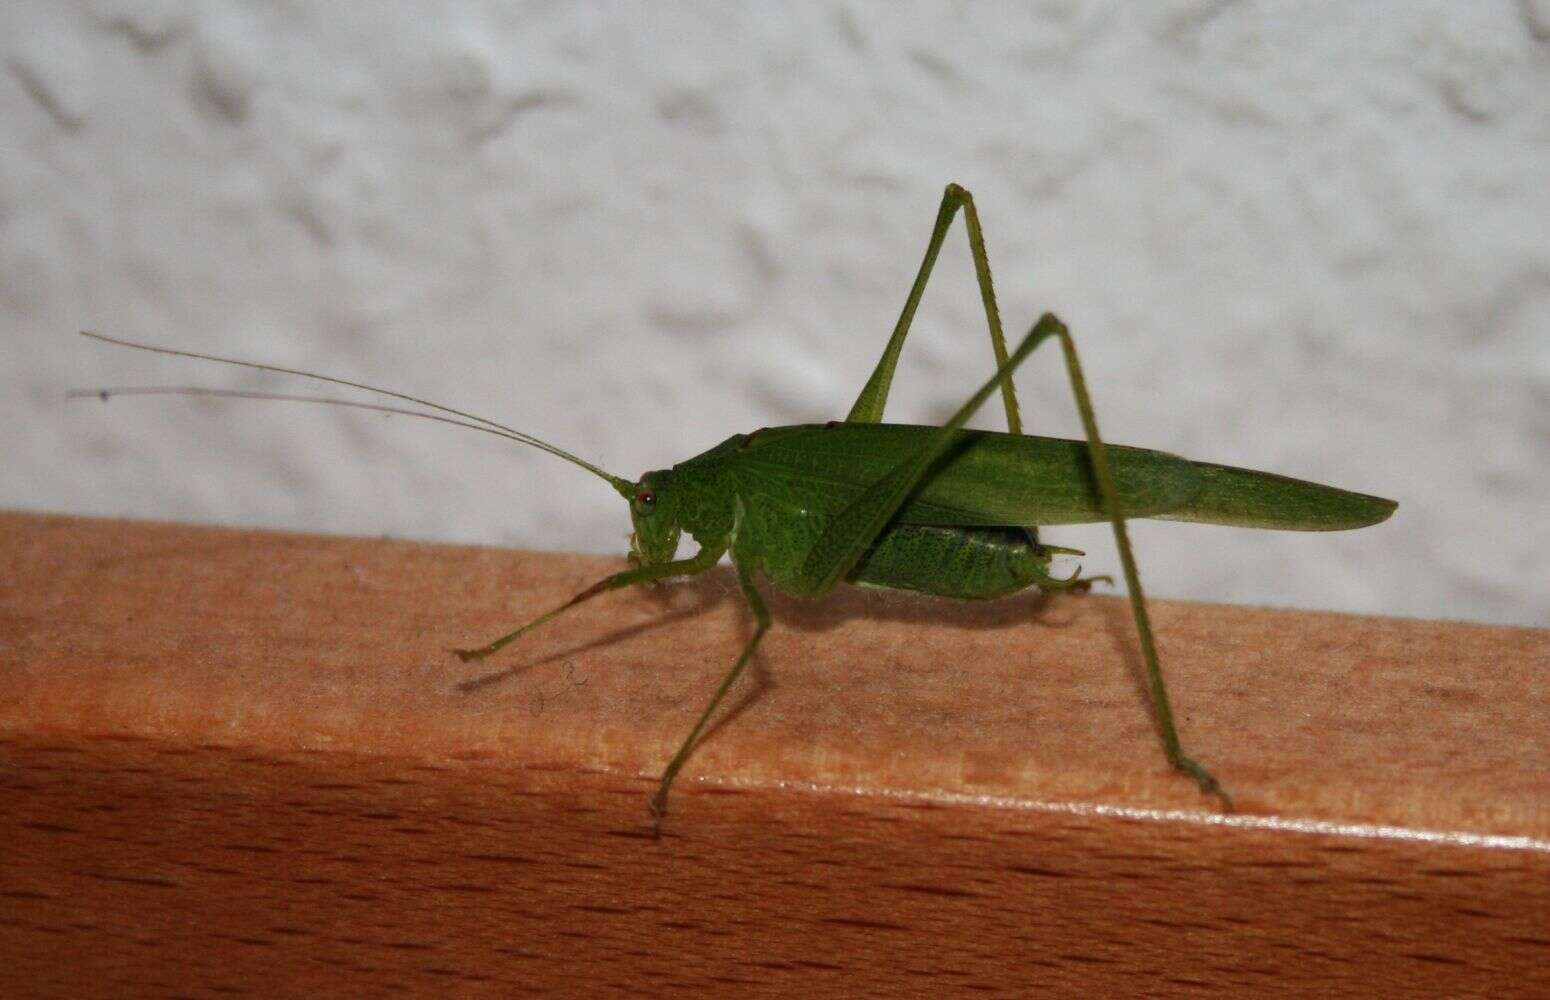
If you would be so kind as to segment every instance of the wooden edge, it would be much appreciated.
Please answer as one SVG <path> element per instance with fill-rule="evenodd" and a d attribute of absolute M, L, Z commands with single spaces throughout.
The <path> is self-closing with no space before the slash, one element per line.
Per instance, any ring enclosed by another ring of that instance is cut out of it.
<path fill-rule="evenodd" d="M 510 994 L 513 988 L 761 994 L 1050 990 L 1191 995 L 1205 988 L 1368 993 L 1379 975 L 1388 995 L 1521 995 L 1550 985 L 1550 684 L 1550 631 L 1156 602 L 1156 625 L 1186 744 L 1233 790 L 1241 812 L 1225 818 L 1161 762 L 1122 601 L 1096 597 L 958 604 L 848 590 L 819 605 L 774 599 L 775 622 L 751 681 L 687 766 L 659 840 L 644 809 L 656 777 L 750 631 L 728 575 L 596 600 L 486 666 L 461 665 L 444 650 L 487 640 L 619 566 L 612 559 L 0 513 L 0 844 L 0 984 L 7 994 L 237 989 L 289 993 L 415 988 Z"/>

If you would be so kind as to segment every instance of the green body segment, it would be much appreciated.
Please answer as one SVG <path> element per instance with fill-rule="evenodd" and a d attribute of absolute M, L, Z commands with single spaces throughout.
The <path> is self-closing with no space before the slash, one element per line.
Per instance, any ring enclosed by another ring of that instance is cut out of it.
<path fill-rule="evenodd" d="M 963 430 L 846 579 L 962 599 L 997 597 L 1048 581 L 1049 555 L 1026 528 L 1106 521 L 1085 441 Z M 832 517 L 917 452 L 936 428 L 910 425 L 837 423 L 770 428 L 730 438 L 700 456 L 642 479 L 657 493 L 659 508 L 652 519 L 671 520 L 703 544 L 727 537 L 733 523 L 729 497 L 741 496 L 745 511 L 738 551 L 786 593 L 805 591 L 804 564 Z M 1107 447 L 1123 515 L 1294 530 L 1334 530 L 1376 523 L 1392 512 L 1393 502 L 1272 474 L 1192 461 L 1160 451 L 1111 445 Z"/>
<path fill-rule="evenodd" d="M 1011 595 L 1048 580 L 1049 551 L 1038 546 L 1027 529 L 893 525 L 870 547 L 847 579 L 852 583 L 912 591 L 959 599 L 985 599 Z"/>

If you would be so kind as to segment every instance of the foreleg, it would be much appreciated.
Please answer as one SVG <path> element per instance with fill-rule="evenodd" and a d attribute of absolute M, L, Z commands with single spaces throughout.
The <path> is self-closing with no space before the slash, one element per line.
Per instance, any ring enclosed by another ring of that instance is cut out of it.
<path fill-rule="evenodd" d="M 570 599 L 517 629 L 481 647 L 452 650 L 464 662 L 482 659 L 498 651 L 528 632 L 557 617 L 566 611 L 600 594 L 632 585 L 673 577 L 693 575 L 706 571 L 715 566 L 726 549 L 724 545 L 720 547 L 705 546 L 691 558 L 653 565 L 633 568 L 606 577 Z"/>

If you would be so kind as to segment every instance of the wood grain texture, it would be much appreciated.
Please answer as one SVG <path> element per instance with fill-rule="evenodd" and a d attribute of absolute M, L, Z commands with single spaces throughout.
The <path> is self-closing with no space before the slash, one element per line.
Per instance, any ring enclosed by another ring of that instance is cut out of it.
<path fill-rule="evenodd" d="M 654 779 L 751 628 L 729 575 L 597 600 L 486 666 L 458 664 L 444 649 L 487 639 L 620 565 L 611 559 L 0 513 L 0 995 L 366 995 L 390 990 L 446 994 L 877 996 L 946 994 L 1536 996 L 1550 989 L 1550 631 L 1155 602 L 1161 646 L 1187 745 L 1235 792 L 1241 813 L 1225 818 L 1165 767 L 1144 704 L 1129 618 L 1120 600 L 1096 596 L 964 605 L 848 590 L 819 605 L 774 599 L 775 622 L 752 682 L 684 771 L 662 839 L 652 840 L 645 807 Z"/>

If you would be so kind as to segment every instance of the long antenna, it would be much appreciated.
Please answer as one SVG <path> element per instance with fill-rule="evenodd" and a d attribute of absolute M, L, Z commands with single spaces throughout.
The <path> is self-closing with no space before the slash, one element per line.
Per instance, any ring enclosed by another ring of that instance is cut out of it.
<path fill-rule="evenodd" d="M 483 431 L 531 446 L 577 465 L 610 483 L 623 497 L 630 498 L 634 493 L 634 484 L 547 442 L 498 422 L 424 399 L 366 384 L 306 371 L 206 354 L 137 343 L 83 330 L 80 335 L 106 343 L 152 353 L 209 361 L 257 370 L 298 376 L 366 391 L 416 404 L 460 419 L 453 419 L 406 409 L 321 397 L 214 389 L 188 386 L 73 390 L 66 394 L 73 399 L 94 396 L 105 400 L 116 395 L 195 395 L 231 398 L 267 399 L 325 404 L 414 416 Z"/>
<path fill-rule="evenodd" d="M 68 390 L 66 398 L 96 398 L 105 402 L 119 396 L 169 395 L 314 403 L 357 409 L 393 415 L 403 415 L 430 420 L 487 433 L 503 438 L 528 443 L 521 437 L 515 436 L 500 428 L 411 409 L 328 397 L 194 386 L 124 386 Z"/>

